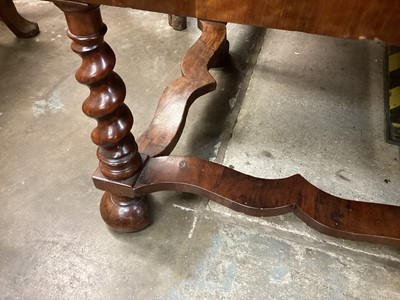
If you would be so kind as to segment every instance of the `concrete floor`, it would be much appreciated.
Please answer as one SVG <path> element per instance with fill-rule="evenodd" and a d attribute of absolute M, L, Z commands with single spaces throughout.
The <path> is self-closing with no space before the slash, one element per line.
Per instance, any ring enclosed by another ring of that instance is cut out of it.
<path fill-rule="evenodd" d="M 150 196 L 155 224 L 137 234 L 115 234 L 107 229 L 100 217 L 98 207 L 101 192 L 94 189 L 90 176 L 97 164 L 95 149 L 88 136 L 96 123 L 81 114 L 81 104 L 89 91 L 75 82 L 74 71 L 80 64 L 80 58 L 70 51 L 62 14 L 51 3 L 21 0 L 15 2 L 26 17 L 39 23 L 42 34 L 30 40 L 18 40 L 0 23 L 0 291 L 0 299 L 385 299 L 400 299 L 400 249 L 342 240 L 321 234 L 307 227 L 292 214 L 265 219 L 249 217 L 231 211 L 193 195 L 162 192 Z M 400 187 L 399 148 L 384 142 L 383 89 L 383 46 L 375 42 L 357 42 L 304 34 L 260 29 L 229 24 L 232 62 L 224 68 L 212 71 L 219 84 L 215 92 L 199 99 L 191 109 L 183 137 L 173 154 L 196 156 L 220 162 L 255 176 L 274 178 L 300 173 L 313 183 L 328 192 L 342 197 L 400 205 Z M 179 74 L 178 62 L 199 34 L 192 19 L 186 32 L 176 32 L 168 27 L 165 15 L 103 7 L 103 18 L 110 28 L 106 38 L 117 54 L 116 70 L 127 83 L 127 102 L 135 117 L 134 134 L 139 134 L 148 126 L 162 89 Z"/>

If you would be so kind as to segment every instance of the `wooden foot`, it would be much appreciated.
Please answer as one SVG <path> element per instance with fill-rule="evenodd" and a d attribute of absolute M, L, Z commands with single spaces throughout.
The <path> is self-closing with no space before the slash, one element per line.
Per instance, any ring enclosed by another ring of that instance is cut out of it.
<path fill-rule="evenodd" d="M 320 190 L 311 184 L 300 175 L 295 175 L 282 179 L 265 179 L 253 177 L 215 163 L 191 157 L 169 157 L 150 158 L 143 169 L 141 174 L 130 190 L 124 189 L 125 197 L 139 197 L 143 195 L 159 191 L 175 191 L 193 193 L 210 199 L 233 210 L 250 215 L 263 217 L 279 215 L 292 212 L 311 227 L 327 235 L 348 239 L 383 244 L 400 248 L 400 207 L 389 205 L 347 200 L 336 197 Z M 112 185 L 112 181 L 107 183 Z"/>
<path fill-rule="evenodd" d="M 175 30 L 181 31 L 186 29 L 187 27 L 187 18 L 183 16 L 178 16 L 169 14 L 168 17 L 168 21 L 170 26 Z"/>
<path fill-rule="evenodd" d="M 177 143 L 185 123 L 187 112 L 190 106 L 198 97 L 215 89 L 216 83 L 207 70 L 212 66 L 218 66 L 223 62 L 228 50 L 225 25 L 221 23 L 200 21 L 202 36 L 187 53 L 181 63 L 182 76 L 171 83 L 164 91 L 151 124 L 138 141 L 140 151 L 143 155 L 143 161 L 138 153 L 136 143 L 130 132 L 133 121 L 129 109 L 123 104 L 125 89 L 123 82 L 113 70 L 115 58 L 111 49 L 103 40 L 106 28 L 102 21 L 98 7 L 86 4 L 71 4 L 71 2 L 57 1 L 56 4 L 65 12 L 69 29 L 69 37 L 73 40 L 72 49 L 82 57 L 83 64 L 76 74 L 78 81 L 88 86 L 92 92 L 83 105 L 84 112 L 98 121 L 98 125 L 92 133 L 92 141 L 98 145 L 99 167 L 93 178 L 96 186 L 106 191 L 101 203 L 101 214 L 107 224 L 117 231 L 137 231 L 150 224 L 148 204 L 143 196 L 149 193 L 168 190 L 195 193 L 209 198 L 229 208 L 255 216 L 269 216 L 283 214 L 291 211 L 313 228 L 333 236 L 400 247 L 400 207 L 341 199 L 320 190 L 298 174 L 284 179 L 264 179 L 252 177 L 215 163 L 188 157 L 155 157 L 169 154 Z"/>
<path fill-rule="evenodd" d="M 88 86 L 90 90 L 90 94 L 83 104 L 83 112 L 88 116 L 97 120 L 97 126 L 92 132 L 91 137 L 93 142 L 98 145 L 97 156 L 99 160 L 99 170 L 108 180 L 121 181 L 128 180 L 140 172 L 142 165 L 142 159 L 138 152 L 138 148 L 134 138 L 130 131 L 133 124 L 133 118 L 131 112 L 124 102 L 126 92 L 124 82 L 113 70 L 115 63 L 115 55 L 111 48 L 103 39 L 107 29 L 101 18 L 99 5 L 81 4 L 65 1 L 56 1 L 55 3 L 65 14 L 68 26 L 68 35 L 72 40 L 71 49 L 82 58 L 82 64 L 76 73 L 76 78 L 79 82 Z M 127 199 L 120 196 L 117 190 L 114 194 L 106 193 L 101 201 L 101 214 L 108 225 L 118 231 L 138 231 L 151 223 L 146 199 Z"/>
<path fill-rule="evenodd" d="M 106 192 L 103 196 L 101 201 L 100 208 L 101 215 L 106 224 L 110 226 L 114 230 L 118 232 L 135 232 L 143 229 L 151 224 L 151 220 L 149 210 L 149 205 L 146 196 L 138 197 L 135 198 L 121 197 Z"/>
<path fill-rule="evenodd" d="M 21 16 L 18 12 L 12 0 L 0 0 L 0 18 L 7 26 L 17 37 L 24 38 L 29 38 L 34 36 L 39 33 L 39 28 L 37 23 L 30 22 Z"/>
<path fill-rule="evenodd" d="M 167 190 L 194 193 L 208 198 L 234 210 L 255 216 L 271 216 L 292 212 L 314 229 L 329 235 L 355 240 L 386 244 L 391 246 L 400 247 L 400 207 L 395 206 L 354 201 L 342 199 L 321 191 L 298 174 L 285 179 L 264 179 L 252 177 L 215 163 L 188 157 L 154 157 L 169 154 L 177 142 L 184 124 L 188 108 L 195 99 L 215 88 L 215 81 L 208 72 L 209 66 L 218 66 L 226 56 L 228 45 L 226 40 L 224 24 L 200 21 L 202 36 L 187 53 L 181 63 L 182 77 L 172 82 L 164 91 L 152 123 L 138 141 L 140 151 L 150 156 L 137 179 L 123 184 L 113 182 L 102 177 L 101 173 L 97 173 L 94 178 L 97 188 L 108 190 L 117 190 L 125 197 L 132 198 L 159 191 Z"/>

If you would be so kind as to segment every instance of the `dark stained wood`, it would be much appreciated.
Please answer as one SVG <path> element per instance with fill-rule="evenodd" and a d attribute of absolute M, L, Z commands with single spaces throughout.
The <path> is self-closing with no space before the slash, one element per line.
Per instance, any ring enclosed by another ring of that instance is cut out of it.
<path fill-rule="evenodd" d="M 0 20 L 4 22 L 7 26 L 17 37 L 22 38 L 29 38 L 34 36 L 39 33 L 39 28 L 37 23 L 30 22 L 21 16 L 18 12 L 12 0 L 0 0 Z"/>
<path fill-rule="evenodd" d="M 210 162 L 192 158 L 168 157 L 164 158 L 150 159 L 137 181 L 133 189 L 140 193 L 148 187 L 153 193 L 158 185 L 164 190 L 174 190 L 186 192 L 194 192 L 205 196 L 225 206 L 244 213 L 257 216 L 269 216 L 285 213 L 293 209 L 295 214 L 305 221 L 308 225 L 329 235 L 356 240 L 383 243 L 388 245 L 400 247 L 400 207 L 396 206 L 345 200 L 334 196 L 320 190 L 308 182 L 301 175 L 295 175 L 285 179 L 269 180 L 252 177 L 223 166 Z"/>
<path fill-rule="evenodd" d="M 169 14 L 168 17 L 168 21 L 170 26 L 174 29 L 180 31 L 185 30 L 187 27 L 187 18 L 183 16 L 178 16 Z"/>
<path fill-rule="evenodd" d="M 187 192 L 202 195 L 235 210 L 257 216 L 268 216 L 282 214 L 292 211 L 310 226 L 324 233 L 339 237 L 400 247 L 400 207 L 387 205 L 346 200 L 333 196 L 318 189 L 299 175 L 277 180 L 255 178 L 217 164 L 188 157 L 155 157 L 169 154 L 177 143 L 184 126 L 188 109 L 195 99 L 215 88 L 215 81 L 208 72 L 208 68 L 219 66 L 226 60 L 229 47 L 226 37 L 225 25 L 217 22 L 199 21 L 202 35 L 181 61 L 182 76 L 174 81 L 164 90 L 152 122 L 147 130 L 138 140 L 138 146 L 130 132 L 133 122 L 131 112 L 124 103 L 125 87 L 120 77 L 113 71 L 115 60 L 114 52 L 103 40 L 106 29 L 97 6 L 66 1 L 54 1 L 65 13 L 73 50 L 81 56 L 83 61 L 76 74 L 77 80 L 90 88 L 90 95 L 83 104 L 84 113 L 97 120 L 98 124 L 92 134 L 92 141 L 99 146 L 98 153 L 100 164 L 93 177 L 96 187 L 105 191 L 100 207 L 102 217 L 109 226 L 118 231 L 137 231 L 150 224 L 148 204 L 144 196 L 149 193 L 164 190 Z M 356 38 L 364 34 L 368 38 L 377 36 L 387 41 L 399 41 L 397 34 L 390 30 L 385 33 L 388 25 L 398 24 L 399 1 L 344 1 L 304 0 L 294 1 L 262 0 L 242 1 L 212 0 L 203 2 L 188 0 L 145 1 L 139 0 L 91 0 L 87 2 L 133 7 L 170 13 L 267 26 L 317 33 Z"/>
<path fill-rule="evenodd" d="M 133 118 L 129 109 L 124 103 L 126 91 L 124 82 L 113 70 L 115 63 L 115 55 L 110 47 L 103 39 L 107 29 L 102 20 L 98 6 L 84 5 L 69 5 L 63 6 L 62 2 L 55 2 L 59 7 L 64 10 L 69 28 L 68 35 L 73 41 L 71 47 L 74 52 L 81 56 L 82 64 L 76 72 L 77 81 L 88 86 L 90 90 L 90 94 L 84 102 L 82 108 L 86 115 L 97 120 L 98 124 L 91 134 L 92 141 L 99 146 L 97 153 L 100 163 L 101 172 L 110 179 L 125 179 L 135 174 L 141 168 L 141 160 L 134 137 L 130 131 L 133 124 Z"/>
<path fill-rule="evenodd" d="M 252 177 L 218 164 L 190 157 L 168 157 L 150 158 L 131 189 L 126 189 L 126 196 L 134 197 L 159 191 L 175 191 L 192 193 L 206 197 L 220 204 L 237 211 L 250 215 L 263 217 L 279 215 L 293 211 L 296 215 L 311 227 L 326 234 L 347 239 L 377 243 L 400 247 L 400 207 L 388 205 L 347 200 L 336 197 L 320 190 L 311 184 L 300 175 L 296 175 L 282 179 L 264 179 Z M 113 182 L 109 182 L 105 188 L 111 188 Z"/>
<path fill-rule="evenodd" d="M 264 217 L 280 215 L 293 211 L 298 217 L 311 227 L 323 233 L 333 236 L 352 240 L 383 244 L 395 247 L 400 247 L 400 206 L 387 205 L 381 204 L 347 200 L 331 195 L 315 187 L 301 176 L 297 175 L 282 179 L 265 179 L 253 177 L 215 163 L 191 157 L 168 157 L 149 158 L 138 178 L 126 184 L 125 188 L 121 190 L 121 185 L 103 178 L 99 174 L 95 176 L 98 189 L 109 190 L 118 189 L 127 197 L 139 197 L 143 195 L 160 191 L 174 191 L 192 193 L 208 198 L 231 209 L 253 216 Z"/>
<path fill-rule="evenodd" d="M 284 0 L 210 0 L 206 1 L 188 0 L 165 0 L 161 1 L 137 0 L 76 0 L 82 2 L 127 7 L 144 10 L 218 21 L 253 25 L 263 27 L 306 32 L 310 33 L 357 39 L 379 39 L 389 44 L 400 45 L 400 36 L 397 31 L 400 18 L 400 0 Z"/>
<path fill-rule="evenodd" d="M 216 88 L 216 83 L 214 79 L 208 71 L 209 68 L 222 66 L 228 56 L 229 44 L 226 38 L 226 24 L 215 22 L 208 22 L 199 20 L 199 27 L 202 31 L 202 35 L 188 51 L 185 55 L 181 62 L 181 77 L 171 82 L 163 92 L 151 124 L 147 129 L 138 139 L 139 152 L 151 156 L 168 155 L 176 145 L 180 137 L 185 124 L 186 118 L 189 108 L 194 101 L 201 96 L 212 91 Z"/>
<path fill-rule="evenodd" d="M 139 172 L 142 166 L 142 159 L 138 152 L 138 148 L 134 138 L 130 131 L 133 124 L 133 118 L 129 109 L 124 103 L 126 92 L 124 82 L 113 70 L 115 63 L 115 56 L 110 46 L 103 40 L 107 29 L 102 20 L 98 5 L 79 4 L 63 1 L 54 2 L 65 14 L 68 26 L 68 35 L 72 40 L 71 49 L 82 58 L 82 65 L 76 72 L 77 81 L 89 87 L 91 93 L 84 102 L 82 108 L 86 115 L 97 120 L 97 126 L 92 132 L 91 137 L 93 142 L 98 145 L 97 156 L 99 160 L 99 169 L 104 176 L 111 180 L 125 180 Z M 145 198 L 129 198 L 105 193 L 101 202 L 101 214 L 105 222 L 116 231 L 136 231 L 148 226 L 151 222 L 149 215 L 147 202 Z"/>
<path fill-rule="evenodd" d="M 149 206 L 147 198 L 145 196 L 132 198 L 122 197 L 106 192 L 105 192 L 101 200 L 100 207 L 100 212 L 103 219 L 108 226 L 115 231 L 120 232 L 134 232 L 142 230 L 151 224 L 151 219 Z"/>

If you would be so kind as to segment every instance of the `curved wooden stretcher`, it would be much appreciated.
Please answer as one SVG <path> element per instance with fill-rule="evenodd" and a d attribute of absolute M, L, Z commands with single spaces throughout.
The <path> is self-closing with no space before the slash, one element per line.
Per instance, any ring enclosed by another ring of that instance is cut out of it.
<path fill-rule="evenodd" d="M 207 69 L 223 65 L 228 54 L 229 44 L 226 38 L 225 23 L 199 20 L 199 27 L 202 31 L 201 38 L 188 50 L 181 63 L 182 76 L 170 83 L 163 93 L 150 126 L 136 141 L 130 131 L 133 124 L 132 114 L 124 103 L 125 89 L 123 81 L 113 70 L 115 63 L 114 53 L 103 39 L 106 29 L 102 21 L 97 3 L 117 5 L 114 1 L 86 1 L 94 4 L 65 1 L 53 1 L 65 13 L 69 29 L 68 34 L 72 41 L 72 49 L 82 57 L 82 65 L 76 73 L 77 80 L 90 88 L 90 94 L 83 104 L 83 113 L 99 121 L 92 133 L 92 141 L 99 146 L 97 153 L 100 163 L 93 177 L 96 187 L 105 191 L 100 207 L 103 219 L 113 230 L 127 232 L 141 230 L 151 223 L 146 194 L 164 190 L 188 192 L 204 196 L 234 210 L 256 216 L 269 216 L 282 214 L 292 211 L 310 226 L 324 233 L 338 237 L 385 244 L 400 247 L 400 207 L 341 199 L 320 190 L 308 182 L 300 174 L 283 179 L 262 179 L 249 176 L 218 164 L 191 157 L 178 157 L 168 156 L 176 145 L 184 127 L 189 107 L 197 98 L 215 89 L 216 82 Z M 217 18 L 210 6 L 219 6 L 226 1 L 209 1 L 198 9 L 186 5 L 198 3 L 198 1 L 153 1 L 138 1 L 120 0 L 118 5 L 127 6 L 195 17 L 208 16 L 213 19 Z M 270 21 L 266 16 L 255 15 L 252 22 L 247 22 L 242 8 L 238 6 L 237 11 L 221 12 L 220 21 L 236 21 L 267 26 Z M 382 29 L 370 25 L 370 30 L 357 28 L 345 32 L 348 36 L 353 37 L 359 34 L 385 36 L 380 34 Z M 318 30 L 333 30 L 330 26 L 314 28 L 310 22 L 322 22 L 321 18 L 313 20 L 311 12 L 305 26 L 309 26 L 311 32 L 322 33 Z M 252 3 L 252 11 L 259 5 L 265 11 L 267 4 L 276 4 L 280 1 L 238 1 L 242 3 Z M 293 7 L 287 7 L 289 13 L 299 2 L 304 4 L 303 10 L 312 8 L 307 3 L 325 3 L 316 0 L 312 1 L 284 1 L 293 3 Z M 284 24 L 285 13 L 276 26 L 295 30 L 297 25 Z M 388 24 L 399 17 L 391 12 Z M 399 41 L 398 37 L 389 36 L 388 41 Z M 394 11 L 400 12 L 399 6 Z M 275 15 L 271 12 L 270 19 Z M 381 7 L 379 11 L 386 11 Z"/>

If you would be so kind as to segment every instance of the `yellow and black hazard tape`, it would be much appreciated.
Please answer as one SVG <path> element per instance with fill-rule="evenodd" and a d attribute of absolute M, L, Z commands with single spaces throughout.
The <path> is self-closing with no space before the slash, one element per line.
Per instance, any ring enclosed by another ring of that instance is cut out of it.
<path fill-rule="evenodd" d="M 400 47 L 393 47 L 391 45 L 388 49 L 388 60 L 389 82 L 388 86 L 389 90 L 388 113 L 388 131 L 388 139 L 392 142 L 400 145 Z"/>

